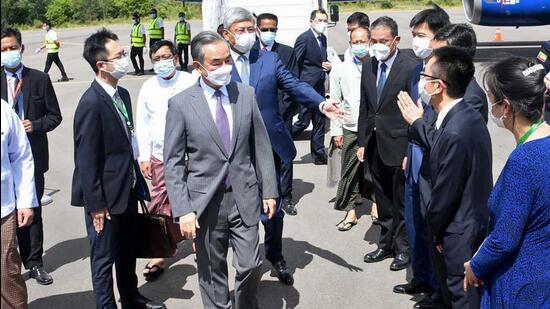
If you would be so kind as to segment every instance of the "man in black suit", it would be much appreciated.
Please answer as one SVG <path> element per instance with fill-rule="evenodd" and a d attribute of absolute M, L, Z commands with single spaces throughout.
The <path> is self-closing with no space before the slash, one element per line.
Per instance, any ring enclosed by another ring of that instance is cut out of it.
<path fill-rule="evenodd" d="M 2 64 L 1 77 L 1 97 L 11 105 L 22 121 L 30 143 L 34 160 L 35 172 L 34 176 L 37 198 L 40 202 L 44 192 L 44 173 L 49 169 L 49 158 L 47 133 L 55 129 L 61 122 L 62 118 L 55 92 L 50 79 L 46 73 L 25 67 L 21 62 L 21 58 L 24 51 L 21 34 L 18 30 L 11 28 L 4 28 L 1 35 Z M 36 279 L 37 283 L 44 285 L 51 284 L 54 280 L 43 268 L 43 225 L 40 206 L 34 209 L 34 221 L 29 227 L 19 228 L 17 232 L 20 253 L 25 268 L 30 270 L 30 276 Z"/>
<path fill-rule="evenodd" d="M 444 47 L 434 50 L 434 55 L 428 62 L 422 75 L 425 81 L 424 89 L 430 96 L 429 103 L 437 113 L 435 130 L 426 130 L 431 125 L 422 118 L 422 105 L 413 103 L 408 94 L 399 93 L 399 106 L 405 120 L 411 124 L 410 135 L 412 140 L 422 146 L 431 149 L 428 153 L 427 171 L 431 186 L 431 194 L 428 202 L 425 216 L 433 247 L 442 257 L 434 260 L 435 270 L 446 306 L 454 308 L 479 308 L 479 289 L 470 289 L 466 293 L 463 288 L 464 270 L 463 264 L 473 256 L 485 237 L 488 220 L 487 200 L 492 189 L 492 156 L 490 136 L 482 116 L 462 99 L 475 71 L 471 56 L 463 49 L 455 47 Z"/>
<path fill-rule="evenodd" d="M 362 71 L 360 111 L 358 125 L 358 140 L 359 148 L 357 154 L 360 161 L 367 160 L 373 180 L 379 220 L 381 227 L 381 232 L 377 250 L 367 254 L 364 259 L 367 263 L 379 262 L 396 254 L 390 267 L 391 271 L 405 269 L 409 263 L 408 244 L 404 221 L 404 205 L 403 201 L 404 185 L 404 175 L 401 166 L 407 147 L 407 124 L 401 116 L 396 102 L 397 94 L 401 91 L 410 92 L 410 77 L 417 64 L 415 60 L 401 52 L 397 49 L 400 39 L 396 22 L 389 17 L 383 16 L 373 22 L 371 26 L 371 50 L 374 56 L 371 60 L 364 63 Z"/>
<path fill-rule="evenodd" d="M 475 57 L 477 42 L 476 34 L 472 27 L 468 24 L 463 23 L 461 24 L 450 24 L 438 30 L 435 34 L 433 39 L 430 44 L 430 47 L 434 49 L 446 46 L 451 46 L 463 48 L 472 59 Z M 487 96 L 474 77 L 472 77 L 465 92 L 463 100 L 475 110 L 481 113 L 481 114 L 486 124 L 488 120 L 488 107 Z"/>
<path fill-rule="evenodd" d="M 257 16 L 257 28 L 259 32 L 258 36 L 259 38 L 256 42 L 254 48 L 277 53 L 280 59 L 289 71 L 293 73 L 297 76 L 298 75 L 295 56 L 293 48 L 284 44 L 279 43 L 275 39 L 278 28 L 278 16 L 268 13 L 264 13 Z M 280 180 L 281 190 L 281 197 L 283 201 L 283 210 L 289 215 L 297 215 L 297 210 L 292 199 L 293 165 L 281 162 Z M 279 109 L 285 123 L 289 131 L 292 132 L 292 119 L 294 115 L 298 113 L 298 105 L 287 95 L 283 91 L 279 90 Z"/>
<path fill-rule="evenodd" d="M 113 292 L 112 265 L 116 265 L 117 284 L 123 308 L 166 308 L 163 304 L 151 301 L 140 294 L 137 289 L 137 277 L 135 273 L 136 259 L 137 206 L 138 200 L 150 200 L 147 186 L 140 172 L 136 159 L 139 155 L 136 138 L 134 134 L 130 96 L 127 90 L 117 86 L 118 80 L 127 74 L 129 64 L 124 50 L 118 41 L 118 36 L 106 29 L 102 29 L 86 39 L 84 47 L 84 57 L 95 73 L 96 78 L 80 100 L 75 113 L 74 122 L 74 149 L 75 169 L 73 175 L 71 205 L 84 207 L 86 228 L 91 249 L 90 257 L 94 294 L 97 308 L 117 308 L 116 302 Z"/>
<path fill-rule="evenodd" d="M 327 39 L 325 33 L 328 26 L 328 15 L 324 9 L 313 10 L 310 16 L 311 28 L 299 36 L 296 40 L 294 47 L 299 77 L 302 81 L 306 82 L 312 86 L 320 95 L 325 96 L 325 76 L 332 68 L 330 62 L 327 61 Z M 310 120 L 313 124 L 313 128 L 311 134 L 311 155 L 316 165 L 327 165 L 327 157 L 324 145 L 325 123 L 325 119 L 322 113 L 318 109 L 312 110 L 302 107 L 301 108 L 298 121 L 292 126 L 292 134 L 294 138 L 309 126 Z"/>

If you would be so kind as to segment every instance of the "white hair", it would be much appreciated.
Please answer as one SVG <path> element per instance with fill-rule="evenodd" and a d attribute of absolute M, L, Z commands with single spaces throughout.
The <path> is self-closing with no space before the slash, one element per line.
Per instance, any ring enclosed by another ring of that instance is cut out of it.
<path fill-rule="evenodd" d="M 223 24 L 225 29 L 229 29 L 234 23 L 245 21 L 250 21 L 255 22 L 255 19 L 252 13 L 248 10 L 244 8 L 240 7 L 233 7 L 228 9 L 225 13 L 223 17 Z"/>

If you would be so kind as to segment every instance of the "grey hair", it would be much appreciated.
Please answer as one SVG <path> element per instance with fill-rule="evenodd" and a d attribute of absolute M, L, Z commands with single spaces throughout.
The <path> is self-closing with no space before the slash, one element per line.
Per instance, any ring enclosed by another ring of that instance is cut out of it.
<path fill-rule="evenodd" d="M 229 46 L 227 42 L 217 33 L 212 31 L 202 31 L 193 38 L 191 42 L 191 55 L 193 60 L 197 61 L 202 64 L 204 60 L 204 51 L 203 46 L 215 43 L 219 41 L 223 42 Z"/>
<path fill-rule="evenodd" d="M 234 23 L 245 21 L 250 21 L 255 22 L 255 19 L 252 13 L 248 10 L 244 8 L 240 7 L 233 7 L 228 9 L 225 13 L 223 17 L 223 24 L 225 29 L 229 29 Z"/>

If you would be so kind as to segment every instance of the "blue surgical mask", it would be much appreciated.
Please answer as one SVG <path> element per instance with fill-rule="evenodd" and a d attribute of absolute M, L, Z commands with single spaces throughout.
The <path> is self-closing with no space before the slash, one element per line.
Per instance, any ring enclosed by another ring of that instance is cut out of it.
<path fill-rule="evenodd" d="M 274 43 L 276 35 L 276 32 L 260 32 L 260 39 L 264 45 L 269 46 L 270 46 Z"/>
<path fill-rule="evenodd" d="M 154 71 L 159 77 L 164 78 L 168 78 L 174 71 L 176 67 L 175 68 L 174 60 L 172 59 L 164 59 L 166 60 L 161 60 L 157 62 L 153 65 Z"/>
<path fill-rule="evenodd" d="M 22 59 L 22 55 L 20 50 L 15 50 L 11 51 L 1 52 L 1 64 L 8 68 L 13 69 L 17 67 L 21 64 Z"/>
<path fill-rule="evenodd" d="M 179 21 L 182 22 L 184 22 L 185 18 L 183 17 L 179 17 Z"/>
<path fill-rule="evenodd" d="M 154 14 L 150 14 L 151 19 L 155 19 L 157 16 L 157 14 L 152 13 Z"/>
<path fill-rule="evenodd" d="M 351 51 L 354 56 L 358 58 L 362 58 L 368 55 L 369 53 L 369 46 L 366 44 L 353 44 L 351 47 Z"/>

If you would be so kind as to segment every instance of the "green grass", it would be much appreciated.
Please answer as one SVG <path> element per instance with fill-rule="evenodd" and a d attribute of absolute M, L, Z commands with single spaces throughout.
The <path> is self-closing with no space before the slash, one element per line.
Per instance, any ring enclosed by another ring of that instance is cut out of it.
<path fill-rule="evenodd" d="M 395 10 L 416 10 L 428 8 L 434 3 L 444 8 L 457 8 L 462 6 L 462 0 L 361 0 L 353 3 L 342 3 L 344 4 L 337 3 L 339 7 L 340 12 L 347 13 L 358 11 L 372 11 Z M 331 4 L 329 0 L 329 5 Z"/>

